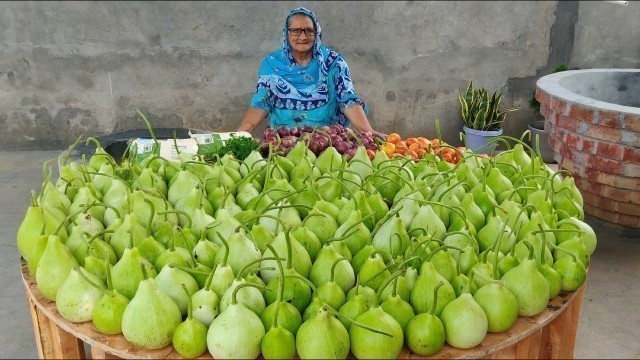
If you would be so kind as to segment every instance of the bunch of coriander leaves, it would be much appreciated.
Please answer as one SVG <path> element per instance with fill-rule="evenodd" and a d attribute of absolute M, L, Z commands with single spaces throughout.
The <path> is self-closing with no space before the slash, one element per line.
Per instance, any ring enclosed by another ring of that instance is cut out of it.
<path fill-rule="evenodd" d="M 243 161 L 251 152 L 259 147 L 260 143 L 251 137 L 241 136 L 236 136 L 235 134 L 231 134 L 229 139 L 225 140 L 224 144 L 220 141 L 215 141 L 211 143 L 198 145 L 198 154 L 202 155 L 205 162 L 214 163 L 218 157 L 221 158 L 228 153 L 230 153 L 237 159 Z"/>

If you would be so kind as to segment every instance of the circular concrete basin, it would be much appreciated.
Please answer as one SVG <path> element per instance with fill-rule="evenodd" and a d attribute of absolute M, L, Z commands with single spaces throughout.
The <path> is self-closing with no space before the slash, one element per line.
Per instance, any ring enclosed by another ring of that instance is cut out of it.
<path fill-rule="evenodd" d="M 549 134 L 549 143 L 559 167 L 572 172 L 577 186 L 583 195 L 585 212 L 607 221 L 634 228 L 640 228 L 640 136 L 640 69 L 590 69 L 561 72 L 545 76 L 537 81 L 536 99 L 541 103 L 541 113 L 545 118 L 545 129 Z"/>

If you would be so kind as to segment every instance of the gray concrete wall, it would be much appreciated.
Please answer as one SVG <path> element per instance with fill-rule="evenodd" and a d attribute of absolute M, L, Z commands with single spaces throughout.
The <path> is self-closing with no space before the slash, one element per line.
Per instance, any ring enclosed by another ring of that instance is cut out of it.
<path fill-rule="evenodd" d="M 559 61 L 579 67 L 638 67 L 640 3 L 631 3 L 625 9 L 611 4 L 584 2 L 409 2 L 36 2 L 0 2 L 0 149 L 64 149 L 79 135 L 97 135 L 144 127 L 132 109 L 140 107 L 156 127 L 186 127 L 219 131 L 234 131 L 254 93 L 257 69 L 263 56 L 279 47 L 284 18 L 290 9 L 299 5 L 310 7 L 318 16 L 324 30 L 324 44 L 342 52 L 350 66 L 356 89 L 370 108 L 370 119 L 375 129 L 386 132 L 396 131 L 403 135 L 435 137 L 435 118 L 439 119 L 445 141 L 456 143 L 461 124 L 457 94 L 471 81 L 492 91 L 503 91 L 503 106 L 520 106 L 522 110 L 508 115 L 505 133 L 518 136 L 535 115 L 527 103 L 538 77 L 548 74 Z"/>

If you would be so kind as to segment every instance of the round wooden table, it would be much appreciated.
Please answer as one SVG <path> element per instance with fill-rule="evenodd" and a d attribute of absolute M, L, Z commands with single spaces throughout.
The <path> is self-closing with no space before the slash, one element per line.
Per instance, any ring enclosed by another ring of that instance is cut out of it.
<path fill-rule="evenodd" d="M 507 331 L 499 333 L 488 333 L 483 342 L 474 348 L 464 350 L 454 348 L 446 344 L 440 352 L 431 356 L 422 356 L 412 353 L 406 346 L 401 353 L 400 358 L 424 359 L 439 358 L 475 358 L 502 359 L 509 358 L 516 359 L 557 358 L 566 359 L 573 358 L 573 354 L 584 288 L 584 284 L 579 290 L 568 293 L 562 293 L 550 301 L 545 311 L 534 317 L 519 317 L 513 327 Z M 85 343 L 91 348 L 91 359 L 141 359 L 145 358 L 164 359 L 181 358 L 171 345 L 161 349 L 153 350 L 142 349 L 128 342 L 123 335 L 105 335 L 97 332 L 92 322 L 73 323 L 65 319 L 58 313 L 55 302 L 45 299 L 38 289 L 34 277 L 29 275 L 26 263 L 22 260 L 22 273 L 27 299 L 29 303 L 39 355 L 41 359 L 86 359 Z M 198 358 L 205 359 L 212 359 L 208 352 Z"/>

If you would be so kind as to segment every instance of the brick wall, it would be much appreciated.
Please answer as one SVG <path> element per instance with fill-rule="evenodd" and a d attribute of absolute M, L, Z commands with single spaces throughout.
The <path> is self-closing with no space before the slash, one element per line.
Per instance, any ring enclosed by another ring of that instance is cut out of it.
<path fill-rule="evenodd" d="M 535 98 L 541 103 L 541 114 L 546 118 L 545 127 L 549 134 L 549 143 L 554 152 L 554 157 L 560 168 L 568 170 L 573 174 L 576 186 L 580 189 L 584 199 L 584 209 L 586 213 L 607 221 L 634 228 L 640 228 L 640 135 L 640 116 L 636 115 L 606 111 L 580 104 L 572 103 L 553 96 L 538 87 Z"/>

